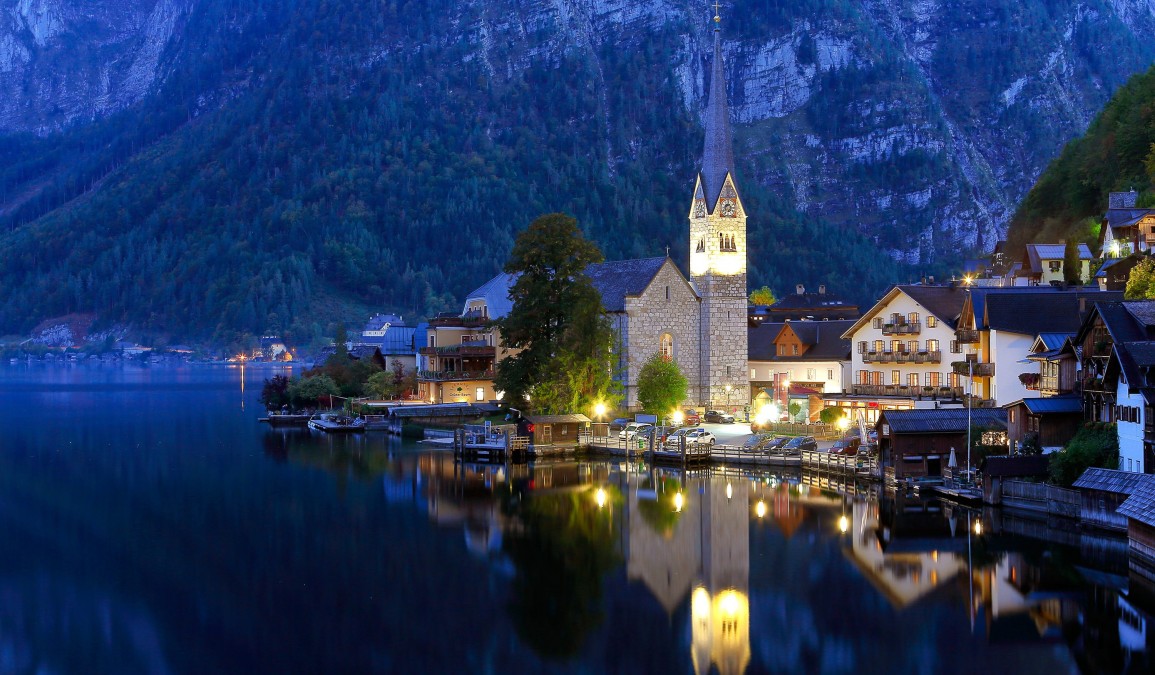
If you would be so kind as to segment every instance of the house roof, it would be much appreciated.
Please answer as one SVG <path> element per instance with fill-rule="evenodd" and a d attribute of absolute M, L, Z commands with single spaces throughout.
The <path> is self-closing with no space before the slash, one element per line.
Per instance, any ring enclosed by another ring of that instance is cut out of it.
<path fill-rule="evenodd" d="M 516 279 L 516 275 L 505 273 L 500 273 L 468 295 L 466 299 L 466 304 L 471 300 L 480 299 L 484 300 L 488 309 L 488 315 L 490 319 L 500 319 L 507 315 L 512 309 L 512 302 L 509 297 L 509 292 Z"/>
<path fill-rule="evenodd" d="M 852 339 L 853 333 L 869 323 L 873 318 L 883 312 L 899 294 L 905 294 L 952 329 L 956 326 L 967 293 L 963 288 L 954 286 L 928 286 L 913 284 L 911 285 L 895 285 L 861 317 L 844 332 L 846 339 Z"/>
<path fill-rule="evenodd" d="M 650 258 L 605 262 L 588 266 L 585 272 L 601 295 L 604 309 L 610 312 L 625 312 L 625 297 L 640 295 L 649 285 L 669 258 L 665 257 Z"/>
<path fill-rule="evenodd" d="M 1118 493 L 1130 495 L 1141 481 L 1143 474 L 1132 472 L 1101 468 L 1089 468 L 1074 482 L 1073 487 L 1081 489 L 1087 489 Z"/>
<path fill-rule="evenodd" d="M 1037 290 L 989 289 L 972 291 L 976 314 L 976 324 L 981 328 L 1031 335 L 1046 333 L 1075 334 L 1078 330 L 1084 317 L 1092 308 L 1096 301 L 1122 300 L 1122 293 L 1117 291 L 1081 290 L 1064 290 L 1041 287 Z"/>
<path fill-rule="evenodd" d="M 801 293 L 792 293 L 779 299 L 769 307 L 769 311 L 792 311 L 810 309 L 819 310 L 842 309 L 857 309 L 856 305 L 828 291 L 820 292 L 805 291 Z"/>
<path fill-rule="evenodd" d="M 590 419 L 585 414 L 561 414 L 559 415 L 528 415 L 524 418 L 535 424 L 554 424 L 577 423 L 589 423 Z"/>
<path fill-rule="evenodd" d="M 1134 208 L 1137 203 L 1138 195 L 1137 191 L 1133 190 L 1125 192 L 1113 192 L 1109 193 L 1109 209 Z"/>
<path fill-rule="evenodd" d="M 1064 244 L 1026 244 L 1026 255 L 1024 259 L 1024 271 L 1028 271 L 1026 264 L 1030 263 L 1029 272 L 1036 273 L 1042 272 L 1042 260 L 1064 260 L 1066 248 Z M 1087 244 L 1079 243 L 1078 250 L 1080 260 L 1091 260 L 1093 256 Z"/>
<path fill-rule="evenodd" d="M 1120 514 L 1149 526 L 1155 527 L 1155 476 L 1147 474 L 1137 474 L 1141 478 L 1135 486 L 1130 497 L 1118 507 L 1116 512 Z"/>
<path fill-rule="evenodd" d="M 852 347 L 850 340 L 842 337 L 843 333 L 856 322 L 850 320 L 833 320 L 829 321 L 809 321 L 767 322 L 748 328 L 748 356 L 750 361 L 787 361 L 850 360 Z M 801 341 L 809 347 L 804 354 L 779 356 L 775 347 L 775 341 L 787 327 L 794 331 Z"/>
<path fill-rule="evenodd" d="M 984 459 L 981 465 L 981 471 L 986 476 L 1038 476 L 1047 474 L 1050 459 L 1050 455 L 1025 455 L 1012 457 L 1004 456 L 989 456 Z"/>
<path fill-rule="evenodd" d="M 1007 412 L 1002 409 L 976 408 L 969 411 L 964 408 L 944 408 L 940 409 L 885 410 L 880 414 L 879 423 L 889 423 L 892 433 L 924 434 L 965 432 L 968 427 L 968 419 L 971 426 L 988 428 L 993 427 L 1006 428 Z"/>
<path fill-rule="evenodd" d="M 1054 396 L 1056 397 L 1032 398 L 1023 399 L 1002 407 L 1008 408 L 1023 404 L 1032 415 L 1061 414 L 1083 414 L 1083 404 L 1081 396 Z"/>

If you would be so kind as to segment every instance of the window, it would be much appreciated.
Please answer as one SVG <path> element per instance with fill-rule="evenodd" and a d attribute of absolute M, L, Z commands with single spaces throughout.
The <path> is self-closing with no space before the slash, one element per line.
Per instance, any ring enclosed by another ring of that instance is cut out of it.
<path fill-rule="evenodd" d="M 874 348 L 873 351 L 879 353 L 883 351 L 884 340 L 875 340 L 873 343 Z"/>
<path fill-rule="evenodd" d="M 670 301 L 670 288 L 667 284 L 667 286 L 665 286 L 665 297 L 666 301 Z"/>
<path fill-rule="evenodd" d="M 902 340 L 892 340 L 890 346 L 890 352 L 902 352 Z"/>
<path fill-rule="evenodd" d="M 919 387 L 919 373 L 908 373 L 908 386 L 913 387 Z"/>
<path fill-rule="evenodd" d="M 941 374 L 938 372 L 929 372 L 925 374 L 925 386 L 935 387 L 940 386 L 941 380 Z"/>
<path fill-rule="evenodd" d="M 937 317 L 932 315 L 928 315 L 927 319 L 926 324 L 928 328 L 933 328 L 937 326 Z"/>
<path fill-rule="evenodd" d="M 908 344 L 908 351 L 911 353 L 919 353 L 919 340 L 911 340 Z"/>
<path fill-rule="evenodd" d="M 876 329 L 882 329 L 883 325 L 883 319 L 880 317 L 873 319 L 873 327 Z"/>
<path fill-rule="evenodd" d="M 957 388 L 962 386 L 962 375 L 955 372 L 951 372 L 949 378 L 949 382 L 951 387 Z"/>
<path fill-rule="evenodd" d="M 914 324 L 919 322 L 920 317 L 918 312 L 912 312 L 907 315 L 907 319 L 908 323 Z"/>
<path fill-rule="evenodd" d="M 807 370 L 807 380 L 812 382 L 815 378 L 815 369 L 812 368 Z"/>
<path fill-rule="evenodd" d="M 881 386 L 883 383 L 883 371 L 872 371 L 872 383 L 877 386 Z"/>
<path fill-rule="evenodd" d="M 475 397 L 476 401 L 480 402 L 485 400 L 485 387 L 477 387 L 475 393 Z"/>
<path fill-rule="evenodd" d="M 780 344 L 779 346 L 778 344 L 778 355 L 782 356 L 786 355 L 786 345 L 784 345 Z"/>
<path fill-rule="evenodd" d="M 926 341 L 927 345 L 927 352 L 933 353 L 934 352 L 938 352 L 940 348 L 939 344 L 939 340 L 935 339 L 929 339 Z"/>
<path fill-rule="evenodd" d="M 436 333 L 429 333 L 427 339 L 427 347 L 436 347 Z"/>
<path fill-rule="evenodd" d="M 833 369 L 828 369 L 827 374 L 827 381 L 834 381 L 834 373 Z"/>
<path fill-rule="evenodd" d="M 901 370 L 892 370 L 892 374 L 891 383 L 893 385 L 897 385 L 901 384 Z"/>
<path fill-rule="evenodd" d="M 704 237 L 703 239 L 699 239 L 696 249 L 696 252 L 700 253 L 704 253 L 706 249 Z"/>
<path fill-rule="evenodd" d="M 866 341 L 859 341 L 859 353 L 864 354 L 867 352 L 868 346 Z"/>
<path fill-rule="evenodd" d="M 859 383 L 864 385 L 869 384 L 869 371 L 861 370 L 863 371 L 858 371 L 859 377 Z"/>
<path fill-rule="evenodd" d="M 799 347 L 798 344 L 792 344 L 792 355 L 798 355 L 799 351 Z"/>
<path fill-rule="evenodd" d="M 1013 423 L 1015 422 L 1016 412 L 1015 408 L 1008 409 L 1008 422 Z"/>
<path fill-rule="evenodd" d="M 961 346 L 958 340 L 951 340 L 950 343 L 950 352 L 956 354 L 961 353 Z"/>
<path fill-rule="evenodd" d="M 659 347 L 659 352 L 664 360 L 669 361 L 673 360 L 674 351 L 673 350 L 673 340 L 672 335 L 668 333 L 665 333 L 660 336 Z"/>
<path fill-rule="evenodd" d="M 1049 261 L 1049 270 L 1052 272 L 1058 272 L 1062 271 L 1062 261 Z"/>

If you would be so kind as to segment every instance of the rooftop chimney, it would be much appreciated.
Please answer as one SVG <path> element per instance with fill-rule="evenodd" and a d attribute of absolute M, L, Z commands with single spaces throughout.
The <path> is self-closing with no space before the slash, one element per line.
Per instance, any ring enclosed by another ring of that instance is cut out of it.
<path fill-rule="evenodd" d="M 800 284 L 796 284 L 796 294 L 801 295 L 805 293 L 805 290 L 804 285 Z"/>
<path fill-rule="evenodd" d="M 1081 315 L 1086 314 L 1086 297 L 1079 297 L 1079 311 Z"/>

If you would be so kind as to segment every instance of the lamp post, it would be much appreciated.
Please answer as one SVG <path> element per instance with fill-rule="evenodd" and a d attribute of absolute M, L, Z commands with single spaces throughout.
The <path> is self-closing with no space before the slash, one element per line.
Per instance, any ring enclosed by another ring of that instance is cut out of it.
<path fill-rule="evenodd" d="M 727 408 L 730 409 L 728 412 L 732 412 L 731 395 L 732 387 L 730 384 L 725 385 L 725 389 L 727 396 Z"/>

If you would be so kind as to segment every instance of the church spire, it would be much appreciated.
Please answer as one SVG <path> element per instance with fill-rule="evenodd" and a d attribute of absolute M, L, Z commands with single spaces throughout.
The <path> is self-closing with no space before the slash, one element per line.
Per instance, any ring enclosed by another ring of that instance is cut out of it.
<path fill-rule="evenodd" d="M 718 4 L 715 2 L 714 31 L 714 51 L 708 107 L 704 118 L 705 138 L 701 173 L 702 185 L 708 208 L 712 210 L 717 201 L 727 174 L 733 171 L 734 166 L 731 131 L 727 101 L 727 92 L 722 50 Z"/>

